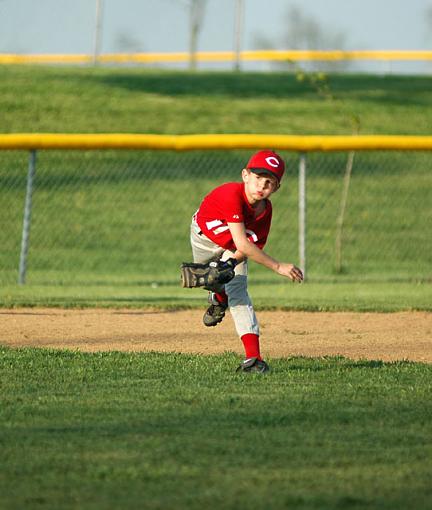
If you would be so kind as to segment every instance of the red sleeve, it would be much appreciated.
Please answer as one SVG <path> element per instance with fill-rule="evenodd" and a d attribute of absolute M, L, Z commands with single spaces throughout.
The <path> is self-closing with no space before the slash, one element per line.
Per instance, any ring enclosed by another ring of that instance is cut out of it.
<path fill-rule="evenodd" d="M 258 238 L 257 246 L 261 249 L 263 249 L 267 241 L 270 230 L 272 217 L 272 207 L 270 202 L 268 202 L 268 208 L 264 218 L 263 217 L 262 225 L 260 229 L 261 234 L 259 240 Z"/>

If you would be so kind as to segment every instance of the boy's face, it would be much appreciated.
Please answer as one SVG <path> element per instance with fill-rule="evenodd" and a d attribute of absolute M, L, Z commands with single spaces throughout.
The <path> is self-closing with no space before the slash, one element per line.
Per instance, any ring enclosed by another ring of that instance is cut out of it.
<path fill-rule="evenodd" d="M 247 169 L 243 169 L 242 174 L 242 178 L 245 185 L 245 192 L 250 204 L 253 204 L 267 198 L 278 189 L 279 185 L 278 180 L 274 177 L 265 173 L 261 174 L 257 174 Z"/>

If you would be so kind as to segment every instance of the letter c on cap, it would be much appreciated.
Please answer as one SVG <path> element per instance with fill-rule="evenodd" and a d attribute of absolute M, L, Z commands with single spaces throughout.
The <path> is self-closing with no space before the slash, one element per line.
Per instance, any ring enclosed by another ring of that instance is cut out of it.
<path fill-rule="evenodd" d="M 266 158 L 265 157 L 265 161 L 271 166 L 275 168 L 278 168 L 279 164 L 279 160 L 275 157 L 271 156 Z"/>

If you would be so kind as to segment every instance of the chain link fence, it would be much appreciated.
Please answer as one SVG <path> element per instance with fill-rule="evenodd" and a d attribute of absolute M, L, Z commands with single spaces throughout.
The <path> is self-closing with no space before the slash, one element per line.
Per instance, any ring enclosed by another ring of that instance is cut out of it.
<path fill-rule="evenodd" d="M 26 263 L 25 282 L 31 284 L 122 284 L 179 282 L 179 263 L 191 259 L 189 240 L 190 219 L 206 193 L 219 184 L 240 179 L 240 173 L 252 151 L 191 151 L 41 150 L 33 155 L 35 165 Z M 271 197 L 275 213 L 266 252 L 282 260 L 297 263 L 303 256 L 309 280 L 351 279 L 424 280 L 431 277 L 432 247 L 432 152 L 381 151 L 349 153 L 309 153 L 303 156 L 294 152 L 277 151 L 286 159 L 287 169 L 281 189 Z M 27 151 L 0 151 L 0 284 L 14 284 L 19 280 L 20 254 L 23 259 L 22 241 L 28 169 L 31 159 Z M 305 164 L 305 247 L 299 256 L 299 166 L 302 157 Z M 254 279 L 266 281 L 272 276 L 268 270 L 253 263 Z"/>

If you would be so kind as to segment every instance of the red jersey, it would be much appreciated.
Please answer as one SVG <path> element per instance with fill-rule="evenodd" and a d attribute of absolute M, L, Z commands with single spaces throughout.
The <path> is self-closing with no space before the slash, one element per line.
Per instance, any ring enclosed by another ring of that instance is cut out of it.
<path fill-rule="evenodd" d="M 272 215 L 272 206 L 269 200 L 265 198 L 265 209 L 259 216 L 255 217 L 255 211 L 248 202 L 244 189 L 244 183 L 233 182 L 231 183 L 226 183 L 216 188 L 205 197 L 198 210 L 195 216 L 196 221 L 202 232 L 205 235 L 215 243 L 225 249 L 235 251 L 236 249 L 227 223 L 244 223 L 248 239 L 262 249 L 266 243 L 270 228 Z"/>

